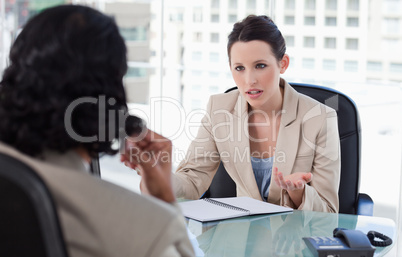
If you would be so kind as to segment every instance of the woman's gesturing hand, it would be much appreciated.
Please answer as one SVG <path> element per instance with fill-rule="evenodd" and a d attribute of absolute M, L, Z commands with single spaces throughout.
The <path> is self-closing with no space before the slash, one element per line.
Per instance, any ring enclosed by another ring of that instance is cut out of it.
<path fill-rule="evenodd" d="M 312 181 L 313 175 L 310 173 L 294 173 L 284 177 L 282 173 L 283 172 L 278 171 L 278 167 L 274 167 L 273 172 L 273 178 L 275 183 L 281 188 L 287 191 L 290 197 L 293 202 L 297 207 L 301 205 L 303 194 L 304 194 L 305 184 L 306 184 Z"/>

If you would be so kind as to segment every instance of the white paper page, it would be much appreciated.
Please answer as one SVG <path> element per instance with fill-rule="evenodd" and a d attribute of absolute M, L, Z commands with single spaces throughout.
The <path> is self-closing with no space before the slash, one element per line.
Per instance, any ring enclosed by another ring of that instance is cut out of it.
<path fill-rule="evenodd" d="M 245 209 L 249 210 L 251 215 L 275 213 L 293 211 L 293 209 L 291 208 L 281 206 L 261 201 L 248 197 L 231 197 L 229 198 L 213 198 L 213 200 L 219 201 L 228 204 L 236 206 Z"/>
<path fill-rule="evenodd" d="M 217 205 L 208 202 L 204 200 L 195 200 L 193 201 L 179 202 L 182 211 L 184 216 L 193 219 L 201 221 L 205 221 L 220 220 L 222 219 L 246 216 L 250 215 L 247 212 L 234 210 Z"/>

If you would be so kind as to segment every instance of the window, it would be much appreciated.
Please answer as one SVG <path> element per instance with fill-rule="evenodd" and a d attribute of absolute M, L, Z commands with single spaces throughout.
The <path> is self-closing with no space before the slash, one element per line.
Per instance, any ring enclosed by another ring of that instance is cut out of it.
<path fill-rule="evenodd" d="M 315 46 L 315 38 L 313 37 L 304 37 L 304 42 L 303 46 L 307 48 L 314 48 Z"/>
<path fill-rule="evenodd" d="M 391 33 L 391 34 L 395 33 L 399 33 L 400 30 L 401 32 L 401 20 L 398 18 L 384 18 L 382 22 L 382 31 L 386 33 Z"/>
<path fill-rule="evenodd" d="M 383 38 L 381 44 L 381 48 L 385 51 L 389 53 L 391 53 L 395 52 L 400 51 L 400 45 L 402 42 L 399 40 L 395 38 Z"/>
<path fill-rule="evenodd" d="M 266 10 L 270 10 L 271 8 L 271 3 L 275 2 L 273 1 L 275 0 L 265 0 L 265 8 Z"/>
<path fill-rule="evenodd" d="M 346 49 L 351 50 L 358 50 L 358 39 L 351 38 L 347 38 L 346 41 Z"/>
<path fill-rule="evenodd" d="M 358 27 L 359 25 L 359 18 L 355 17 L 347 17 L 347 24 L 345 24 L 349 27 Z"/>
<path fill-rule="evenodd" d="M 202 90 L 202 86 L 199 84 L 196 84 L 192 85 L 192 90 L 197 91 L 201 91 Z"/>
<path fill-rule="evenodd" d="M 218 78 L 219 76 L 219 72 L 209 72 L 209 76 L 212 78 Z"/>
<path fill-rule="evenodd" d="M 228 17 L 228 21 L 229 23 L 233 23 L 237 22 L 237 15 L 235 14 L 229 14 Z"/>
<path fill-rule="evenodd" d="M 192 52 L 192 60 L 196 62 L 202 61 L 202 52 L 198 51 L 194 51 L 196 52 Z"/>
<path fill-rule="evenodd" d="M 284 23 L 287 25 L 294 25 L 295 23 L 295 17 L 293 16 L 285 16 L 284 19 Z"/>
<path fill-rule="evenodd" d="M 250 10 L 255 10 L 256 8 L 256 0 L 247 0 L 247 9 Z"/>
<path fill-rule="evenodd" d="M 211 0 L 211 8 L 219 8 L 220 0 Z"/>
<path fill-rule="evenodd" d="M 285 0 L 285 9 L 288 10 L 295 10 L 295 0 Z"/>
<path fill-rule="evenodd" d="M 294 68 L 295 66 L 295 58 L 294 57 L 290 57 L 289 60 L 289 68 Z"/>
<path fill-rule="evenodd" d="M 202 32 L 195 32 L 193 35 L 193 42 L 202 42 Z"/>
<path fill-rule="evenodd" d="M 192 70 L 191 73 L 191 75 L 197 77 L 202 76 L 203 72 L 204 71 L 198 70 Z"/>
<path fill-rule="evenodd" d="M 210 42 L 213 43 L 218 43 L 219 41 L 219 33 L 211 33 L 210 36 Z"/>
<path fill-rule="evenodd" d="M 315 17 L 313 16 L 307 16 L 305 17 L 304 18 L 304 23 L 305 25 L 309 25 L 314 26 L 315 24 Z"/>
<path fill-rule="evenodd" d="M 331 49 L 335 49 L 336 47 L 336 38 L 330 37 L 332 38 L 324 38 L 324 48 Z"/>
<path fill-rule="evenodd" d="M 142 26 L 137 26 L 139 27 L 128 28 L 124 28 L 120 27 L 119 30 L 121 34 L 126 41 L 146 41 L 147 39 L 147 28 Z"/>
<path fill-rule="evenodd" d="M 346 60 L 344 63 L 344 70 L 347 72 L 357 72 L 358 70 L 358 63 L 359 62 L 355 61 Z"/>
<path fill-rule="evenodd" d="M 305 10 L 315 10 L 316 8 L 316 1 L 314 0 L 305 0 Z"/>
<path fill-rule="evenodd" d="M 328 59 L 324 59 L 323 62 L 323 70 L 326 70 L 331 71 L 336 70 L 336 60 Z"/>
<path fill-rule="evenodd" d="M 326 5 L 325 3 L 326 10 L 337 10 L 337 0 L 326 0 Z"/>
<path fill-rule="evenodd" d="M 337 26 L 337 18 L 335 17 L 326 17 L 325 20 L 325 25 L 328 26 Z"/>
<path fill-rule="evenodd" d="M 390 63 L 390 72 L 395 73 L 402 73 L 402 63 Z"/>
<path fill-rule="evenodd" d="M 382 70 L 382 63 L 380 62 L 368 61 L 367 64 L 367 70 L 370 71 L 374 71 L 381 72 Z"/>
<path fill-rule="evenodd" d="M 347 0 L 347 9 L 349 10 L 358 11 L 359 9 L 359 0 Z"/>
<path fill-rule="evenodd" d="M 132 67 L 128 67 L 127 73 L 126 73 L 125 77 L 128 78 L 134 78 L 146 77 L 147 75 L 147 70 L 146 68 Z"/>
<path fill-rule="evenodd" d="M 295 40 L 294 36 L 284 36 L 287 48 L 288 47 L 294 47 L 295 45 Z"/>
<path fill-rule="evenodd" d="M 290 55 L 290 69 L 282 76 L 289 81 L 309 82 L 346 90 L 349 96 L 359 105 L 363 132 L 362 139 L 363 144 L 361 192 L 369 193 L 376 203 L 374 207 L 374 215 L 399 219 L 391 200 L 383 201 L 383 197 L 375 192 L 389 189 L 393 192 L 399 192 L 399 175 L 401 169 L 400 142 L 401 132 L 400 123 L 395 127 L 395 119 L 389 119 L 380 113 L 395 112 L 397 103 L 401 106 L 402 96 L 390 90 L 390 84 L 402 84 L 401 60 L 402 38 L 402 0 L 257 0 L 255 9 L 248 10 L 248 0 L 168 1 L 170 0 L 102 1 L 98 0 L 90 1 L 77 0 L 72 3 L 89 3 L 115 17 L 127 44 L 130 67 L 127 72 L 125 84 L 130 105 L 144 109 L 148 108 L 151 97 L 168 95 L 181 100 L 187 114 L 193 107 L 205 110 L 207 98 L 216 91 L 217 86 L 221 92 L 235 84 L 227 66 L 227 58 L 224 47 L 233 24 L 244 18 L 246 13 L 274 15 L 278 21 L 284 21 L 277 26 L 284 34 Z M 51 1 L 19 0 L 0 0 L 1 11 L 0 18 L 0 71 L 5 68 L 10 46 L 19 30 L 31 15 L 38 12 Z M 174 115 L 165 108 L 155 108 L 156 114 L 150 124 L 168 136 L 170 127 L 179 123 Z M 102 177 L 108 170 L 121 172 L 118 158 L 114 165 L 106 165 L 101 159 Z M 188 141 L 183 137 L 173 142 L 174 147 L 185 153 Z M 398 177 L 392 181 L 374 175 L 382 168 L 393 173 L 386 177 Z M 316 27 L 304 27 L 304 16 L 315 17 Z M 138 186 L 136 172 L 129 171 L 130 177 L 134 172 L 135 180 L 130 182 L 128 188 L 135 190 Z M 216 23 L 211 23 L 211 14 L 225 15 L 216 19 Z M 387 184 L 387 188 L 378 190 L 374 185 Z M 314 77 L 315 72 L 325 72 L 325 76 Z M 371 160 L 388 159 L 379 165 Z M 176 158 L 172 167 L 176 167 L 181 157 Z M 346 38 L 362 40 L 346 43 Z M 373 152 L 374 147 L 389 150 Z M 201 43 L 214 46 L 207 50 Z M 314 48 L 294 49 L 305 45 Z M 388 134 L 378 134 L 386 128 Z M 392 158 L 388 158 L 390 153 L 398 153 Z M 359 50 L 346 50 L 348 46 Z M 140 39 L 140 44 L 132 43 Z M 386 97 L 380 95 L 384 90 Z M 219 55 L 209 54 L 216 51 Z M 354 84 L 352 88 L 345 84 Z M 360 30 L 365 30 L 362 37 Z M 305 36 L 313 40 L 305 40 Z M 376 84 L 370 84 L 374 79 Z"/>
<path fill-rule="evenodd" d="M 383 8 L 382 8 L 383 13 L 388 14 L 398 14 L 402 13 L 402 1 L 398 0 L 386 0 L 382 1 Z"/>
<path fill-rule="evenodd" d="M 175 22 L 182 22 L 183 20 L 183 13 L 181 10 L 180 12 L 178 11 L 174 12 L 173 11 L 170 15 L 170 21 Z"/>
<path fill-rule="evenodd" d="M 219 88 L 220 87 L 216 85 L 212 85 L 210 86 L 209 87 L 209 92 L 212 94 L 216 94 L 221 93 Z"/>
<path fill-rule="evenodd" d="M 238 0 L 229 0 L 229 4 L 228 2 L 229 6 L 229 9 L 237 9 L 238 4 Z"/>
<path fill-rule="evenodd" d="M 211 52 L 209 55 L 209 61 L 212 62 L 219 62 L 219 53 L 215 52 Z"/>
<path fill-rule="evenodd" d="M 302 61 L 302 68 L 307 69 L 314 69 L 315 67 L 315 60 L 312 58 L 303 58 Z"/>
<path fill-rule="evenodd" d="M 194 8 L 193 15 L 193 22 L 197 23 L 201 23 L 203 20 L 203 13 L 202 8 Z"/>
<path fill-rule="evenodd" d="M 211 22 L 214 23 L 219 23 L 219 14 L 211 14 Z"/>
<path fill-rule="evenodd" d="M 193 110 L 196 109 L 201 109 L 203 107 L 202 104 L 201 100 L 197 99 L 192 99 L 191 102 L 191 107 Z"/>

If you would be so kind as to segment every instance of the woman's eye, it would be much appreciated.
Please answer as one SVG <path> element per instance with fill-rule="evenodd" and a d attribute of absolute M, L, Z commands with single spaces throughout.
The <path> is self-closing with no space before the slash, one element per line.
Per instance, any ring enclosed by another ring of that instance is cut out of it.
<path fill-rule="evenodd" d="M 244 67 L 242 66 L 239 66 L 235 67 L 236 72 L 237 71 L 241 71 L 244 70 Z"/>
<path fill-rule="evenodd" d="M 257 64 L 256 67 L 258 69 L 264 68 L 268 65 L 262 64 Z"/>

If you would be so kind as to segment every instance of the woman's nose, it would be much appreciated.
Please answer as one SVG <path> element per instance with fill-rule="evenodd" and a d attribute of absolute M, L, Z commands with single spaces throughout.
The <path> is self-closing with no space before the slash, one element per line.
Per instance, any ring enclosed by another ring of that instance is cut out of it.
<path fill-rule="evenodd" d="M 257 80 L 257 79 L 256 75 L 252 72 L 247 72 L 245 80 L 246 84 L 249 86 L 256 84 Z"/>

